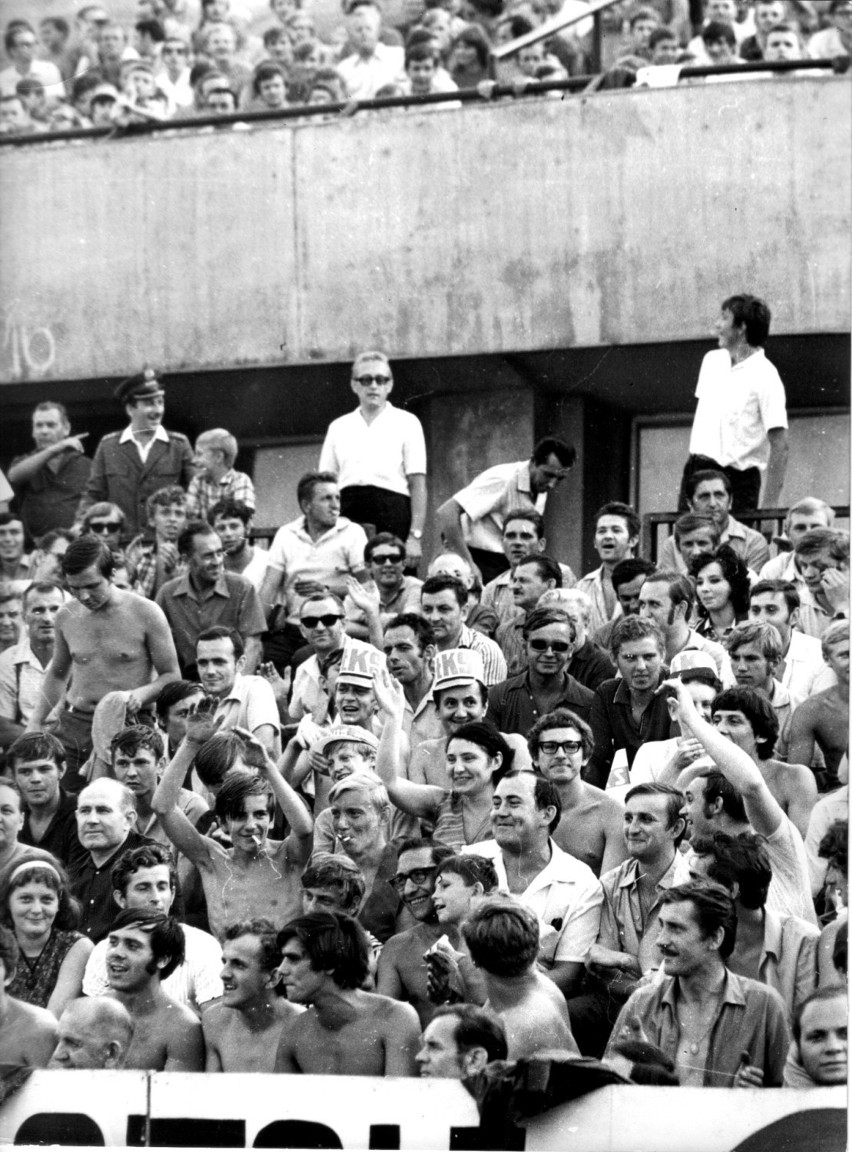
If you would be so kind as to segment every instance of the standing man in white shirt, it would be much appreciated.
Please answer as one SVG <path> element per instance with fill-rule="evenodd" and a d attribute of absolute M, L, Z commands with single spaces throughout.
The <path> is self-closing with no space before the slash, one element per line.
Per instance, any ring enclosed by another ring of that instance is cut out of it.
<path fill-rule="evenodd" d="M 364 351 L 353 362 L 351 386 L 360 403 L 356 410 L 330 423 L 321 453 L 319 470 L 337 472 L 343 515 L 356 523 L 373 525 L 376 532 L 390 532 L 404 541 L 409 562 L 414 563 L 420 559 L 427 500 L 425 441 L 422 426 L 416 416 L 393 406 L 388 398 L 393 388 L 393 376 L 387 357 L 379 351 Z"/>
<path fill-rule="evenodd" d="M 740 511 L 759 507 L 761 480 L 765 472 L 763 506 L 772 508 L 779 504 L 788 459 L 788 427 L 784 386 L 776 369 L 765 357 L 764 346 L 770 330 L 771 312 L 765 301 L 746 294 L 731 296 L 723 302 L 715 327 L 719 348 L 704 356 L 696 389 L 698 401 L 689 446 L 690 455 L 684 470 L 679 507 L 686 512 L 685 480 L 698 470 L 714 469 L 725 472 L 732 484 L 734 510 Z"/>
<path fill-rule="evenodd" d="M 405 81 L 404 52 L 401 47 L 380 42 L 382 16 L 378 5 L 371 0 L 356 0 L 349 9 L 347 24 L 349 39 L 356 50 L 339 61 L 337 70 L 344 82 L 348 97 L 355 100 L 372 100 L 381 88 L 388 84 Z"/>

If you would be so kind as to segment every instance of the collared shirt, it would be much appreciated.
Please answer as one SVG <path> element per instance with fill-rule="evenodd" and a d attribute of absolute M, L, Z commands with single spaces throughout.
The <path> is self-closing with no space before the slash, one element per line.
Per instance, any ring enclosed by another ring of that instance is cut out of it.
<path fill-rule="evenodd" d="M 756 467 L 765 472 L 769 458 L 768 431 L 788 426 L 784 386 L 775 367 L 767 360 L 763 349 L 759 348 L 739 364 L 733 364 L 727 349 L 716 349 L 706 354 L 702 363 L 696 390 L 698 401 L 689 446 L 690 454 L 709 457 L 721 465 L 743 470 Z"/>
<path fill-rule="evenodd" d="M 744 1051 L 749 1052 L 749 1064 L 764 1069 L 763 1087 L 780 1087 L 791 1036 L 782 999 L 775 989 L 727 970 L 716 1018 L 710 1028 L 703 1080 L 703 1087 L 732 1087 Z M 636 1017 L 649 1041 L 659 1047 L 677 1065 L 684 1062 L 679 1059 L 680 1025 L 678 1020 L 679 984 L 677 977 L 664 976 L 659 982 L 641 987 L 632 993 L 618 1016 L 605 1055 L 609 1055 L 628 1021 Z"/>
<path fill-rule="evenodd" d="M 36 705 L 40 700 L 46 667 L 32 651 L 26 631 L 17 643 L 0 654 L 0 716 L 18 723 L 27 723 Z"/>
<path fill-rule="evenodd" d="M 200 594 L 195 590 L 187 574 L 171 581 L 162 587 L 155 600 L 163 610 L 170 625 L 181 665 L 185 668 L 193 666 L 196 661 L 196 643 L 198 635 L 207 628 L 218 625 L 235 629 L 244 639 L 259 635 L 266 630 L 266 621 L 256 590 L 252 584 L 240 576 L 225 572 L 220 575 L 214 585 Z"/>
<path fill-rule="evenodd" d="M 506 660 L 508 677 L 513 677 L 520 674 L 528 668 L 527 648 L 523 630 L 527 612 L 521 611 L 515 618 L 498 626 L 494 639 L 501 649 Z"/>
<path fill-rule="evenodd" d="M 51 457 L 30 478 L 15 485 L 22 520 L 30 536 L 36 538 L 58 528 L 70 528 L 74 522 L 79 501 L 86 488 L 93 462 L 74 449 L 70 448 Z M 13 459 L 12 466 L 27 460 L 29 456 L 24 455 Z"/>
<path fill-rule="evenodd" d="M 277 734 L 281 731 L 278 709 L 272 688 L 268 681 L 259 676 L 237 673 L 231 689 L 219 702 L 214 715 L 214 721 L 221 721 L 221 729 L 242 728 L 252 732 L 265 725 L 271 725 Z M 276 734 L 276 755 L 280 753 L 280 739 Z"/>
<path fill-rule="evenodd" d="M 820 933 L 816 926 L 796 916 L 782 916 L 766 908 L 764 915 L 764 935 L 758 969 L 758 979 L 777 991 L 784 1002 L 790 1024 L 800 1003 L 815 989 L 817 981 L 817 949 Z"/>
<path fill-rule="evenodd" d="M 311 716 L 316 723 L 325 724 L 328 718 L 331 695 L 327 679 L 320 666 L 318 657 L 314 654 L 298 666 L 294 677 L 289 712 L 293 720 L 298 720 L 307 715 Z M 357 651 L 375 652 L 373 646 L 356 638 L 345 635 L 341 654 L 353 647 Z"/>
<path fill-rule="evenodd" d="M 496 612 L 501 625 L 516 618 L 522 610 L 516 606 L 512 592 L 513 570 L 510 568 L 502 572 L 484 586 L 480 601 L 480 606 L 489 608 Z M 574 588 L 577 584 L 577 580 L 570 566 L 559 562 L 563 580 L 562 587 L 566 589 Z"/>
<path fill-rule="evenodd" d="M 364 568 L 364 554 L 367 538 L 363 528 L 344 517 L 339 517 L 334 527 L 330 528 L 315 541 L 307 530 L 305 517 L 301 516 L 278 530 L 270 547 L 268 567 L 283 573 L 285 586 L 279 592 L 276 602 L 286 604 L 288 622 L 298 625 L 300 607 L 305 598 L 295 591 L 296 582 L 308 580 L 328 585 L 339 585 L 347 575 Z"/>
<path fill-rule="evenodd" d="M 589 721 L 594 735 L 594 751 L 588 765 L 585 778 L 590 783 L 604 788 L 614 755 L 621 748 L 626 749 L 628 768 L 632 764 L 638 748 L 647 741 L 669 739 L 671 722 L 668 710 L 667 698 L 663 695 L 653 697 L 646 707 L 638 725 L 633 718 L 630 689 L 622 678 L 602 682 L 595 692 Z"/>
<path fill-rule="evenodd" d="M 601 884 L 588 866 L 562 850 L 550 839 L 551 858 L 543 870 L 536 875 L 518 899 L 535 913 L 542 927 L 542 946 L 538 957 L 545 965 L 565 961 L 583 963 L 598 934 L 603 898 Z M 505 861 L 500 847 L 494 839 L 462 847 L 461 854 L 476 854 L 491 860 L 495 866 L 500 891 L 509 892 Z"/>
<path fill-rule="evenodd" d="M 818 856 L 819 843 L 836 820 L 848 820 L 849 810 L 849 788 L 847 783 L 833 792 L 819 798 L 812 810 L 804 842 L 810 879 L 811 892 L 814 897 L 820 892 L 825 882 L 828 864 L 828 860 Z"/>
<path fill-rule="evenodd" d="M 100 865 L 95 864 L 90 852 L 86 852 L 77 865 L 71 867 L 71 892 L 81 904 L 81 921 L 79 930 L 95 943 L 106 936 L 113 920 L 120 910 L 114 899 L 111 878 L 111 869 L 123 852 L 153 843 L 153 841 L 132 829 L 120 846 Z"/>
<path fill-rule="evenodd" d="M 410 495 L 409 477 L 418 474 L 425 475 L 427 470 L 425 439 L 421 423 L 416 416 L 388 404 L 369 424 L 358 409 L 334 420 L 329 426 L 321 453 L 319 467 L 321 471 L 335 471 L 338 475 L 340 489 L 356 486 L 373 486 L 405 496 Z"/>
<path fill-rule="evenodd" d="M 470 628 L 466 625 L 462 625 L 460 636 L 454 647 L 465 648 L 479 652 L 482 658 L 486 686 L 490 687 L 501 682 L 506 679 L 506 664 L 505 659 L 498 645 L 492 640 L 476 630 Z"/>
<path fill-rule="evenodd" d="M 479 475 L 467 486 L 454 494 L 453 498 L 462 508 L 467 520 L 463 523 L 465 539 L 468 545 L 486 551 L 502 554 L 502 531 L 507 513 L 520 507 L 533 506 L 543 515 L 547 496 L 546 492 L 534 497 L 531 491 L 529 460 L 494 466 Z"/>
<path fill-rule="evenodd" d="M 728 544 L 752 572 L 760 572 L 769 560 L 769 546 L 761 533 L 744 525 L 733 517 L 729 516 L 727 525 L 720 537 L 720 543 Z M 674 570 L 687 575 L 688 569 L 672 534 L 664 542 L 660 551 L 658 565 L 660 569 Z"/>
<path fill-rule="evenodd" d="M 487 717 L 501 732 L 517 733 L 525 737 L 532 726 L 540 718 L 541 710 L 534 699 L 528 671 L 495 686 L 489 693 Z M 559 699 L 551 708 L 566 708 L 574 712 L 580 719 L 589 722 L 595 694 L 580 684 L 570 674 L 562 673 L 562 689 Z"/>
<path fill-rule="evenodd" d="M 403 576 L 400 585 L 392 597 L 380 603 L 379 617 L 382 628 L 386 627 L 391 618 L 399 614 L 407 612 L 420 613 L 420 591 L 424 582 L 418 578 L 410 576 Z M 366 624 L 366 617 L 364 612 L 356 606 L 351 596 L 347 594 L 344 600 L 344 609 L 347 622 L 362 624 Z M 364 585 L 364 589 L 375 594 L 381 591 L 374 580 L 370 580 Z"/>
<path fill-rule="evenodd" d="M 602 566 L 581 577 L 577 585 L 577 589 L 583 592 L 590 598 L 592 605 L 589 622 L 587 627 L 590 634 L 594 635 L 605 625 L 619 619 L 624 614 L 621 606 L 613 591 L 615 607 L 611 614 L 608 610 L 605 593 L 604 568 Z"/>
<path fill-rule="evenodd" d="M 218 482 L 197 474 L 190 482 L 187 494 L 187 518 L 198 518 L 206 520 L 210 509 L 217 503 L 226 499 L 243 503 L 253 512 L 257 506 L 253 482 L 247 474 L 238 472 L 231 467 Z"/>
<path fill-rule="evenodd" d="M 412 754 L 416 746 L 424 741 L 446 737 L 445 731 L 432 695 L 431 687 L 421 699 L 414 710 L 406 699 L 403 721 L 403 729 L 409 737 L 409 743 Z"/>
<path fill-rule="evenodd" d="M 604 681 L 613 677 L 615 669 L 609 656 L 587 637 L 582 646 L 575 651 L 573 656 L 567 667 L 566 671 L 583 686 L 593 691 Z"/>
<path fill-rule="evenodd" d="M 143 463 L 147 462 L 148 457 L 155 442 L 169 443 L 169 437 L 163 426 L 158 424 L 153 436 L 143 441 L 138 439 L 131 425 L 124 429 L 119 438 L 119 443 L 122 444 L 130 442 L 134 444 Z"/>
<path fill-rule="evenodd" d="M 356 52 L 346 57 L 338 63 L 337 70 L 344 82 L 348 96 L 353 99 L 360 100 L 372 99 L 383 86 L 393 83 L 400 83 L 405 79 L 404 62 L 404 52 L 401 47 L 389 45 L 380 42 L 376 46 L 372 54 L 366 59 Z"/>
<path fill-rule="evenodd" d="M 161 587 L 169 581 L 187 573 L 187 560 L 176 555 L 173 563 L 166 563 L 156 541 L 143 534 L 133 539 L 126 549 L 126 558 L 136 569 L 136 590 L 146 597 L 153 599 Z"/>
<path fill-rule="evenodd" d="M 789 649 L 783 659 L 780 682 L 789 693 L 794 702 L 794 707 L 808 698 L 835 685 L 837 681 L 836 675 L 823 659 L 820 641 L 815 638 L 794 630 L 791 634 Z M 779 669 L 776 668 L 775 676 L 779 676 Z"/>
<path fill-rule="evenodd" d="M 670 888 L 689 881 L 689 870 L 686 856 L 675 850 L 671 865 L 656 884 L 654 899 L 643 922 L 643 917 L 638 886 L 640 874 L 638 861 L 631 858 L 601 876 L 604 901 L 597 943 L 611 950 L 627 953 L 637 959 L 643 974 L 660 966 L 661 955 L 655 944 L 659 931 L 658 911 L 662 894 Z"/>

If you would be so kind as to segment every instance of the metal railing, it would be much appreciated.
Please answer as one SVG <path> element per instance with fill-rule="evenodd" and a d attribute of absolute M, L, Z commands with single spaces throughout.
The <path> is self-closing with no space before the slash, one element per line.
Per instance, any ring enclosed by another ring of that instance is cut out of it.
<path fill-rule="evenodd" d="M 603 29 L 600 14 L 623 0 L 593 0 L 587 10 L 567 16 L 555 16 L 541 25 L 505 44 L 490 49 L 489 70 L 493 77 L 498 63 L 528 46 L 545 40 L 571 26 L 593 18 L 592 57 L 593 66 L 599 70 L 601 63 Z"/>

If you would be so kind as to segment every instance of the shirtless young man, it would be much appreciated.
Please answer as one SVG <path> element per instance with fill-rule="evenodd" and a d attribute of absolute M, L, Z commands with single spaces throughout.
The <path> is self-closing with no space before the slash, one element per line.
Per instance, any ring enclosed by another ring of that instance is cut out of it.
<path fill-rule="evenodd" d="M 208 1008 L 203 1015 L 202 1024 L 206 1046 L 206 1072 L 273 1072 L 280 1030 L 303 1010 L 277 994 L 279 953 L 274 925 L 267 919 L 253 919 L 230 925 L 225 931 L 222 949 L 222 977 L 224 993 L 220 1002 Z"/>
<path fill-rule="evenodd" d="M 812 765 L 816 744 L 822 750 L 826 765 L 826 792 L 838 785 L 838 767 L 849 746 L 849 621 L 839 620 L 827 628 L 821 640 L 824 659 L 837 678 L 835 685 L 810 697 L 794 711 L 792 719 L 789 758 L 792 763 Z"/>
<path fill-rule="evenodd" d="M 499 1016 L 506 1032 L 509 1060 L 521 1059 L 546 1050 L 558 1050 L 579 1056 L 579 1050 L 573 1036 L 564 997 L 553 982 L 536 969 L 539 944 L 539 923 L 535 913 L 513 898 L 498 896 L 483 900 L 462 927 L 462 932 L 473 962 L 483 973 L 488 994 L 485 1006 Z"/>
<path fill-rule="evenodd" d="M 153 703 L 164 684 L 179 677 L 177 654 L 164 613 L 153 602 L 115 587 L 110 581 L 114 565 L 112 554 L 102 541 L 86 535 L 72 542 L 61 560 L 63 576 L 74 600 L 65 604 L 55 616 L 55 636 L 52 660 L 46 669 L 40 698 L 33 710 L 26 731 L 42 731 L 45 718 L 68 687 L 56 734 L 66 748 L 67 768 L 64 784 L 66 791 L 79 792 L 86 782 L 78 771 L 92 750 L 91 728 L 95 707 L 106 694 L 113 691 L 130 691 L 127 709 L 132 717 Z"/>
<path fill-rule="evenodd" d="M 125 1061 L 125 1068 L 155 1071 L 202 1071 L 204 1067 L 204 1044 L 200 1022 L 189 1008 L 174 1001 L 162 991 L 161 982 L 182 962 L 184 955 L 184 940 L 182 928 L 176 920 L 159 912 L 128 908 L 118 914 L 111 926 L 108 938 L 107 971 L 111 995 L 127 1009 L 133 1021 L 134 1033 Z"/>
<path fill-rule="evenodd" d="M 557 788 L 562 805 L 560 821 L 553 835 L 554 842 L 562 849 L 586 864 L 599 876 L 623 862 L 626 852 L 622 834 L 623 805 L 604 791 L 583 781 L 581 777 L 582 768 L 587 764 L 594 745 L 591 729 L 586 723 L 568 709 L 561 708 L 541 716 L 526 735 L 534 767 Z"/>
<path fill-rule="evenodd" d="M 57 1025 L 55 1018 L 47 1010 L 20 1001 L 8 995 L 6 989 L 15 976 L 19 955 L 18 946 L 13 931 L 0 925 L 0 1066 L 46 1068 L 56 1043 Z"/>
<path fill-rule="evenodd" d="M 301 910 L 300 876 L 310 854 L 313 820 L 306 806 L 284 779 L 260 742 L 243 730 L 238 730 L 261 764 L 259 774 L 240 768 L 228 773 L 216 798 L 214 811 L 233 845 L 229 849 L 211 837 L 201 835 L 177 806 L 182 782 L 198 750 L 214 732 L 208 713 L 201 708 L 187 719 L 186 736 L 166 769 L 151 803 L 174 847 L 197 866 L 203 887 L 211 932 L 221 939 L 228 924 L 245 917 L 264 917 L 280 928 Z M 276 800 L 291 829 L 284 842 L 267 840 Z"/>
<path fill-rule="evenodd" d="M 369 946 L 363 929 L 354 919 L 340 914 L 318 913 L 293 920 L 277 936 L 282 958 L 279 970 L 290 1001 L 311 1006 L 282 1031 L 274 1071 L 323 1075 L 416 1076 L 415 1056 L 419 1047 L 420 1029 L 417 1013 L 410 1006 L 376 994 L 359 991 L 369 969 Z"/>

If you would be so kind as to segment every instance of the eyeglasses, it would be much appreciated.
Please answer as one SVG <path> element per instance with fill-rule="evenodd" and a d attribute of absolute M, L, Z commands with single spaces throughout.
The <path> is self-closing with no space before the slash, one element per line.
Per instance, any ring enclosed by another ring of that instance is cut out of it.
<path fill-rule="evenodd" d="M 186 55 L 188 50 L 182 47 L 173 47 L 169 48 L 163 48 L 163 55 Z"/>
<path fill-rule="evenodd" d="M 569 651 L 571 646 L 568 642 L 562 641 L 550 641 L 542 639 L 529 639 L 528 644 L 533 650 L 539 652 L 543 652 L 550 650 L 554 653 L 563 654 Z"/>
<path fill-rule="evenodd" d="M 574 754 L 582 750 L 582 742 L 575 740 L 558 741 L 548 740 L 546 741 L 539 741 L 538 747 L 539 751 L 547 755 L 556 755 L 561 749 L 569 754 Z"/>
<path fill-rule="evenodd" d="M 88 531 L 97 534 L 104 534 L 120 530 L 122 526 L 120 522 L 93 522 L 88 525 Z"/>
<path fill-rule="evenodd" d="M 384 565 L 389 564 L 394 565 L 402 562 L 403 557 L 397 554 L 374 554 L 371 559 L 371 563 L 378 565 Z"/>
<path fill-rule="evenodd" d="M 397 891 L 401 893 L 409 880 L 417 887 L 421 887 L 427 883 L 434 875 L 437 869 L 437 865 L 432 867 L 415 869 L 407 873 L 397 873 L 391 878 L 390 882 Z"/>
<path fill-rule="evenodd" d="M 301 622 L 304 627 L 309 630 L 314 629 L 320 624 L 324 625 L 327 629 L 334 626 L 336 622 L 343 618 L 338 614 L 327 614 L 320 616 L 306 616 L 301 618 Z"/>
<path fill-rule="evenodd" d="M 363 375 L 354 378 L 357 383 L 366 386 L 374 382 L 379 385 L 385 385 L 391 382 L 391 377 L 386 375 Z"/>

